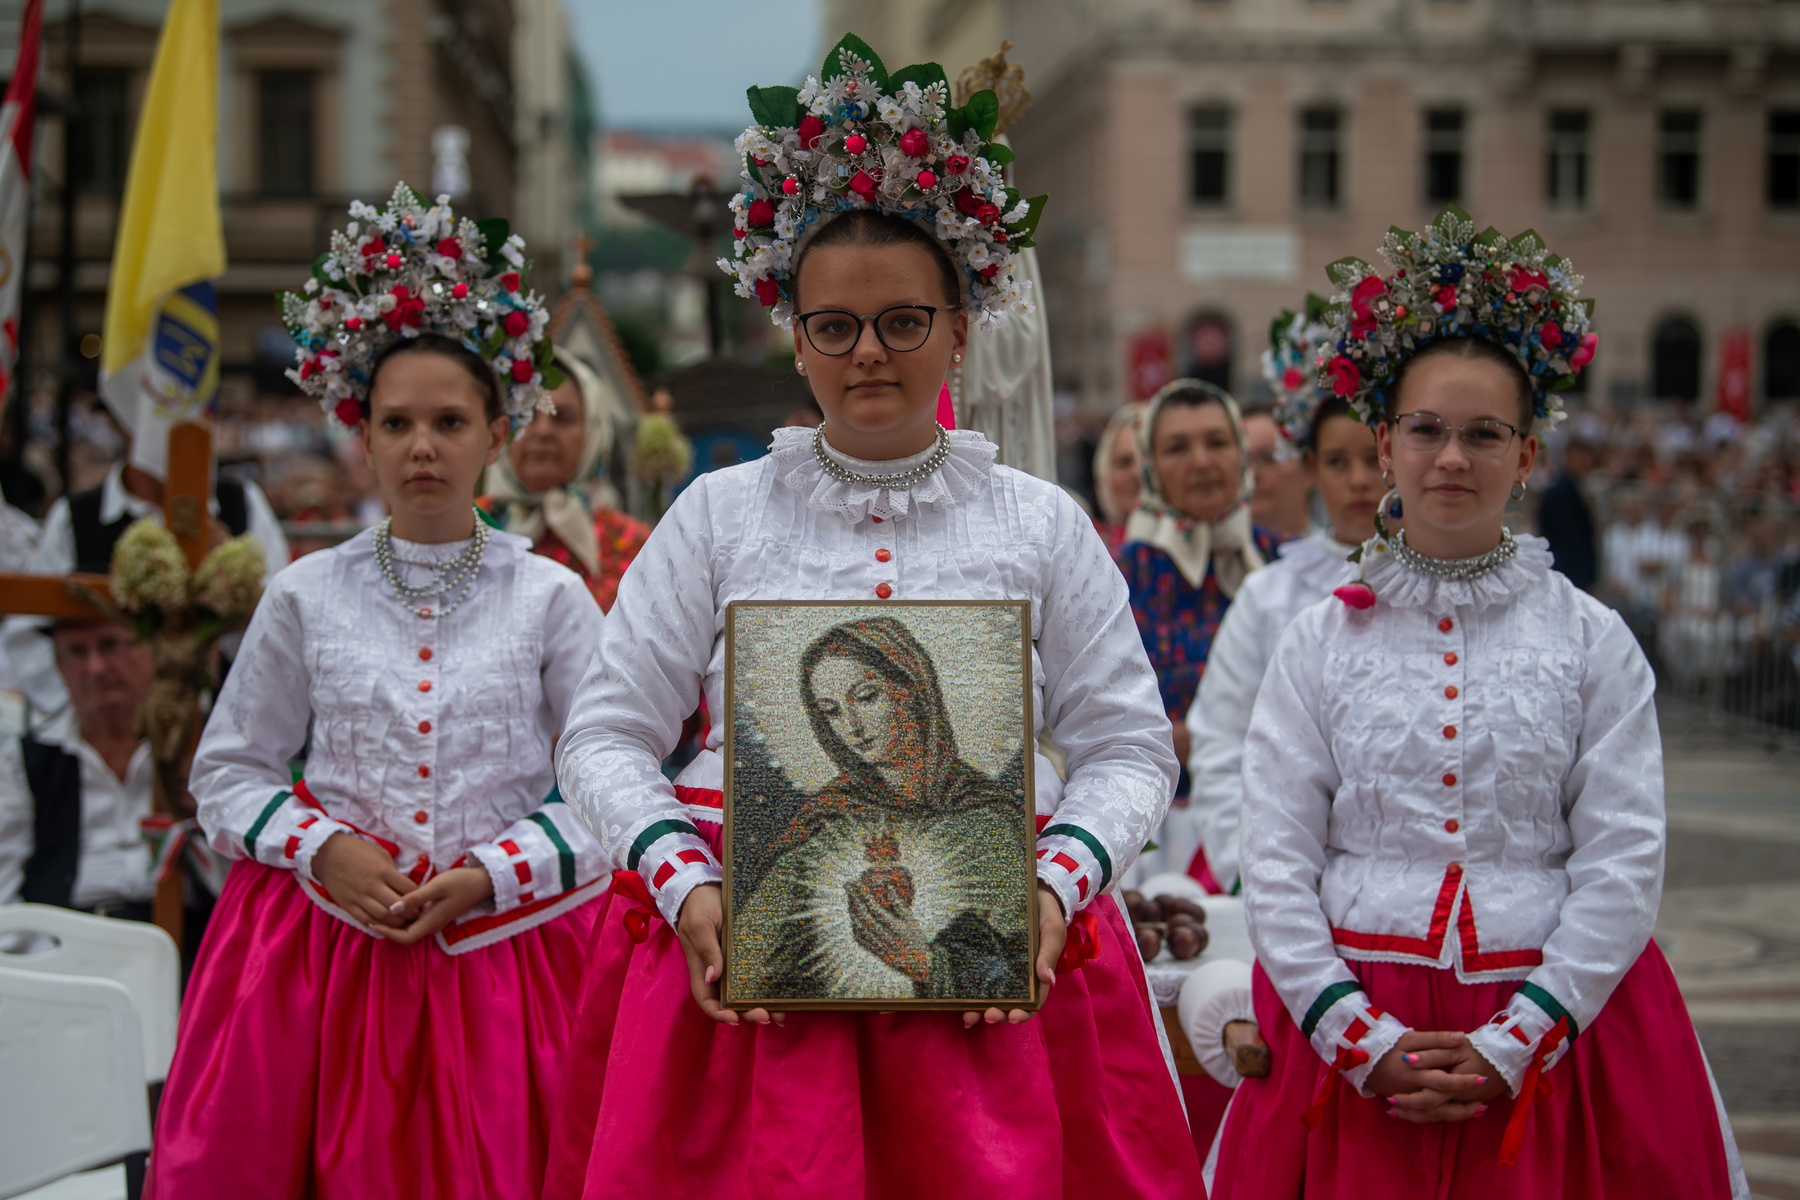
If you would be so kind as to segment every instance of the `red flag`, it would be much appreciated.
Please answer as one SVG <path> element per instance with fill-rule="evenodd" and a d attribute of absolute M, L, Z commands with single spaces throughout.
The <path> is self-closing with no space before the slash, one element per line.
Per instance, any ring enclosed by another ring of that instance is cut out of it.
<path fill-rule="evenodd" d="M 1751 331 L 1746 328 L 1725 333 L 1721 339 L 1721 355 L 1716 398 L 1716 411 L 1730 415 L 1745 423 L 1750 419 L 1751 364 Z"/>
<path fill-rule="evenodd" d="M 27 225 L 43 0 L 28 0 L 22 16 L 17 62 L 0 111 L 0 397 L 8 391 L 18 356 L 23 277 L 27 253 Z"/>
<path fill-rule="evenodd" d="M 1133 337 L 1129 347 L 1129 382 L 1132 400 L 1147 400 L 1172 378 L 1172 354 L 1168 332 L 1164 330 L 1155 330 Z"/>

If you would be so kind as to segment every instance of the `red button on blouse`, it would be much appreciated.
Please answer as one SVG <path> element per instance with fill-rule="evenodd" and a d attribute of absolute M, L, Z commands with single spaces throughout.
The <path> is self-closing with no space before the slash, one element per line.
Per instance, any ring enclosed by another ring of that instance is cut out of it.
<path fill-rule="evenodd" d="M 430 720 L 420 721 L 418 727 L 418 731 L 422 734 L 430 734 L 432 727 Z"/>
<path fill-rule="evenodd" d="M 1458 655 L 1454 652 L 1447 652 L 1444 656 L 1444 661 L 1446 665 L 1455 666 L 1458 661 Z"/>
<path fill-rule="evenodd" d="M 1444 829 L 1448 832 L 1453 834 L 1458 832 L 1460 828 L 1459 822 L 1452 817 L 1444 822 Z"/>
<path fill-rule="evenodd" d="M 418 689 L 423 693 L 431 691 L 432 686 L 431 682 L 427 680 L 428 681 L 421 681 L 418 686 Z"/>
<path fill-rule="evenodd" d="M 429 813 L 424 810 L 419 810 L 414 813 L 413 818 L 417 824 L 423 824 L 429 821 Z"/>
<path fill-rule="evenodd" d="M 884 582 L 877 585 L 875 592 L 878 597 L 884 599 L 889 598 L 892 594 L 892 588 L 888 583 Z"/>
<path fill-rule="evenodd" d="M 875 556 L 876 560 L 884 563 L 890 561 L 892 556 L 890 551 L 885 548 L 876 549 Z"/>
<path fill-rule="evenodd" d="M 1438 623 L 1438 627 L 1441 632 L 1450 632 L 1454 626 L 1452 619 L 1448 617 L 1443 617 Z"/>
<path fill-rule="evenodd" d="M 420 765 L 418 769 L 418 773 L 421 778 L 428 778 L 430 775 L 430 769 L 428 765 Z"/>
<path fill-rule="evenodd" d="M 1446 686 L 1444 693 L 1446 698 L 1453 700 L 1459 696 L 1459 690 L 1455 685 Z"/>
<path fill-rule="evenodd" d="M 871 516 L 871 520 L 875 523 L 882 523 L 884 519 L 877 516 Z"/>
<path fill-rule="evenodd" d="M 1446 773 L 1442 778 L 1443 784 L 1448 787 L 1452 787 L 1456 785 L 1457 781 L 1457 776 L 1453 773 Z"/>
<path fill-rule="evenodd" d="M 1456 727 L 1452 725 L 1446 725 L 1443 730 L 1443 736 L 1447 739 L 1454 739 L 1457 735 Z"/>
<path fill-rule="evenodd" d="M 425 661 L 429 661 L 433 656 L 432 649 L 428 648 L 421 648 L 418 653 L 420 660 Z"/>

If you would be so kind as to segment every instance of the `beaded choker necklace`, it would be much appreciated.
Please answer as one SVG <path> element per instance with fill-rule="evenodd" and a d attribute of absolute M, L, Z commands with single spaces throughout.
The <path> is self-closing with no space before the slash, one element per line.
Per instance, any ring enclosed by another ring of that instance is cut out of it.
<path fill-rule="evenodd" d="M 1458 559 L 1437 558 L 1424 555 L 1406 545 L 1404 530 L 1397 532 L 1389 543 L 1390 550 L 1397 561 L 1410 570 L 1438 579 L 1450 581 L 1468 581 L 1490 573 L 1513 558 L 1518 550 L 1518 544 L 1509 528 L 1503 528 L 1500 542 L 1492 549 L 1478 556 Z"/>
<path fill-rule="evenodd" d="M 909 487 L 926 479 L 941 467 L 949 454 L 949 443 L 946 430 L 939 424 L 935 448 L 923 461 L 904 471 L 879 475 L 868 475 L 854 472 L 830 456 L 826 448 L 824 436 L 826 427 L 822 424 L 816 428 L 813 443 L 815 457 L 826 474 L 842 483 L 876 488 L 897 489 Z"/>
<path fill-rule="evenodd" d="M 477 515 L 472 543 L 450 560 L 436 561 L 408 558 L 395 554 L 391 532 L 391 517 L 382 519 L 374 534 L 374 554 L 382 574 L 405 606 L 421 618 L 440 619 L 449 616 L 468 597 L 478 573 L 488 539 L 489 526 Z M 432 574 L 424 584 L 412 585 L 402 579 L 395 567 L 396 563 L 431 569 Z M 446 607 L 419 606 L 416 602 L 444 597 L 456 591 L 455 599 Z"/>

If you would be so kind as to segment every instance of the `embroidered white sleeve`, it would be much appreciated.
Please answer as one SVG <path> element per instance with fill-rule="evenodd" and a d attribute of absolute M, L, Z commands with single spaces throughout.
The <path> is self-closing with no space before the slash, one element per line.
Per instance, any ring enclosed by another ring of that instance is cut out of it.
<path fill-rule="evenodd" d="M 623 578 L 616 605 L 602 627 L 599 649 L 579 687 L 556 753 L 558 779 L 565 799 L 582 815 L 614 865 L 643 874 L 664 916 L 673 924 L 688 893 L 701 882 L 718 882 L 723 874 L 708 854 L 704 864 L 682 863 L 658 885 L 653 881 L 661 864 L 679 860 L 679 850 L 706 850 L 659 765 L 673 748 L 683 721 L 698 706 L 704 674 L 721 627 L 711 560 L 713 537 L 705 476 L 683 492 L 656 528 Z M 683 839 L 672 856 L 656 843 L 674 843 L 671 832 Z M 646 863 L 645 855 L 654 848 L 661 856 Z"/>
<path fill-rule="evenodd" d="M 1256 697 L 1279 629 L 1269 630 L 1258 589 L 1246 583 L 1228 609 L 1212 642 L 1195 703 L 1190 706 L 1186 718 L 1191 740 L 1189 813 L 1199 830 L 1209 865 L 1219 885 L 1230 892 L 1239 873 L 1243 750 Z"/>

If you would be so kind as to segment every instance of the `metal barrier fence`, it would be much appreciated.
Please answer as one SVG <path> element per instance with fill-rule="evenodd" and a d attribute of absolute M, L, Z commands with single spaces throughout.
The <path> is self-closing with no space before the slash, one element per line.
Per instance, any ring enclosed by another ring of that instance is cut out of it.
<path fill-rule="evenodd" d="M 1690 485 L 1648 486 L 1628 483 L 1590 489 L 1601 559 L 1600 596 L 1624 615 L 1657 672 L 1659 694 L 1689 703 L 1710 727 L 1751 735 L 1776 748 L 1800 750 L 1800 527 L 1795 505 L 1780 495 L 1709 490 Z"/>

